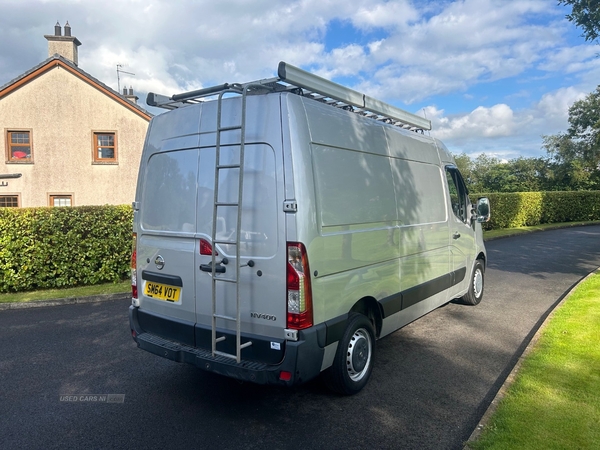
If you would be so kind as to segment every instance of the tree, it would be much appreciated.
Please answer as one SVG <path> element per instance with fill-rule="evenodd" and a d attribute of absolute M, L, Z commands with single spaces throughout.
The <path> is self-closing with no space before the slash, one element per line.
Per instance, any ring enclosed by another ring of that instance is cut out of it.
<path fill-rule="evenodd" d="M 589 94 L 583 99 L 576 102 L 569 108 L 569 128 L 567 132 L 543 137 L 543 146 L 546 150 L 549 158 L 549 167 L 551 171 L 551 177 L 556 185 L 561 186 L 563 190 L 600 189 L 600 85 L 595 91 Z"/>
<path fill-rule="evenodd" d="M 556 135 L 543 136 L 543 147 L 547 150 L 548 158 L 547 164 L 548 168 L 547 178 L 547 185 L 544 190 L 583 190 L 596 189 L 600 188 L 600 175 L 596 166 L 590 161 L 588 157 L 587 145 L 584 141 L 575 139 L 568 133 L 560 133 Z"/>
<path fill-rule="evenodd" d="M 589 151 L 597 153 L 600 148 L 600 86 L 598 86 L 595 91 L 589 94 L 583 99 L 575 102 L 569 110 L 569 120 L 570 126 L 568 131 L 570 136 L 586 143 Z M 588 155 L 588 158 L 594 156 Z"/>
<path fill-rule="evenodd" d="M 463 153 L 454 157 L 455 161 L 467 184 L 469 191 L 475 193 L 508 192 L 528 192 L 545 190 L 547 177 L 549 172 L 546 159 L 542 158 L 519 158 L 508 161 L 502 161 L 497 158 L 482 154 L 474 159 Z"/>
<path fill-rule="evenodd" d="M 475 182 L 473 171 L 473 163 L 471 159 L 467 154 L 463 152 L 459 155 L 454 155 L 455 162 L 457 167 L 462 175 L 465 182 L 469 189 L 472 190 L 472 186 Z"/>
<path fill-rule="evenodd" d="M 600 35 L 600 2 L 597 0 L 558 0 L 558 4 L 572 7 L 572 12 L 566 16 L 566 18 L 584 31 L 582 36 L 588 41 L 596 41 Z"/>

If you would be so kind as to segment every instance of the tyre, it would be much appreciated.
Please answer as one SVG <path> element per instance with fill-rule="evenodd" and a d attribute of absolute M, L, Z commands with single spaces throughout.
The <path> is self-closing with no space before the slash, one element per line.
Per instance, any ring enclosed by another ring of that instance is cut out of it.
<path fill-rule="evenodd" d="M 355 313 L 350 313 L 347 327 L 342 338 L 339 342 L 333 365 L 323 373 L 325 384 L 334 391 L 346 395 L 352 395 L 358 393 L 367 383 L 372 372 L 375 346 L 375 335 L 372 323 L 368 318 L 361 314 Z"/>
<path fill-rule="evenodd" d="M 461 303 L 469 305 L 476 305 L 480 303 L 483 296 L 484 284 L 484 266 L 482 260 L 476 260 L 471 277 L 469 288 L 468 292 L 460 299 Z"/>

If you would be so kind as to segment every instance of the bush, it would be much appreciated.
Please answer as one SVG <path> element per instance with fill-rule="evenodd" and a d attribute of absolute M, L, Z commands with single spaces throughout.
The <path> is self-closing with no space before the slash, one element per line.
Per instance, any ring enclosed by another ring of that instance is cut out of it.
<path fill-rule="evenodd" d="M 66 208 L 0 208 L 0 292 L 14 292 L 38 289 L 69 287 L 119 281 L 126 279 L 129 274 L 130 258 L 132 239 L 132 208 L 128 206 L 111 206 L 107 205 Z"/>
<path fill-rule="evenodd" d="M 473 194 L 473 199 L 484 196 L 489 197 L 491 208 L 491 220 L 483 227 L 489 230 L 494 229 L 533 226 L 540 224 L 585 221 L 600 220 L 600 191 L 576 191 L 560 192 L 551 192 L 500 193 L 480 194 Z"/>

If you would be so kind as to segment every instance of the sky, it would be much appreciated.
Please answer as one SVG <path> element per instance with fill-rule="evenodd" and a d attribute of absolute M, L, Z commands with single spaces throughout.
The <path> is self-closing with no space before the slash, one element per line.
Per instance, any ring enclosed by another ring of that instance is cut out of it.
<path fill-rule="evenodd" d="M 276 76 L 278 63 L 282 60 L 431 120 L 431 135 L 442 140 L 452 153 L 476 157 L 482 153 L 501 159 L 545 156 L 541 137 L 568 130 L 568 106 L 595 90 L 600 81 L 600 47 L 581 38 L 582 31 L 564 17 L 571 11 L 554 0 L 123 0 L 0 0 L 0 87 L 48 58 L 48 44 L 43 35 L 54 35 L 54 25 L 69 22 L 73 35 L 79 39 L 79 67 L 116 90 L 118 64 L 125 73 L 120 73 L 120 88 L 131 86 L 140 99 L 139 104 L 155 115 L 163 111 L 144 105 L 147 92 L 170 95 L 228 82 L 244 82 Z"/>

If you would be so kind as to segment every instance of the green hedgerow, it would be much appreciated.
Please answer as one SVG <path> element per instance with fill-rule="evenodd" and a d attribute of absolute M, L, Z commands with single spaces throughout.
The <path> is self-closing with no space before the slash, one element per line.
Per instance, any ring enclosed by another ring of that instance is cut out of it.
<path fill-rule="evenodd" d="M 68 287 L 120 281 L 128 277 L 129 271 L 132 236 L 132 207 L 123 205 L 117 206 L 104 205 L 67 208 L 0 208 L 0 292 L 16 292 L 37 289 Z"/>

